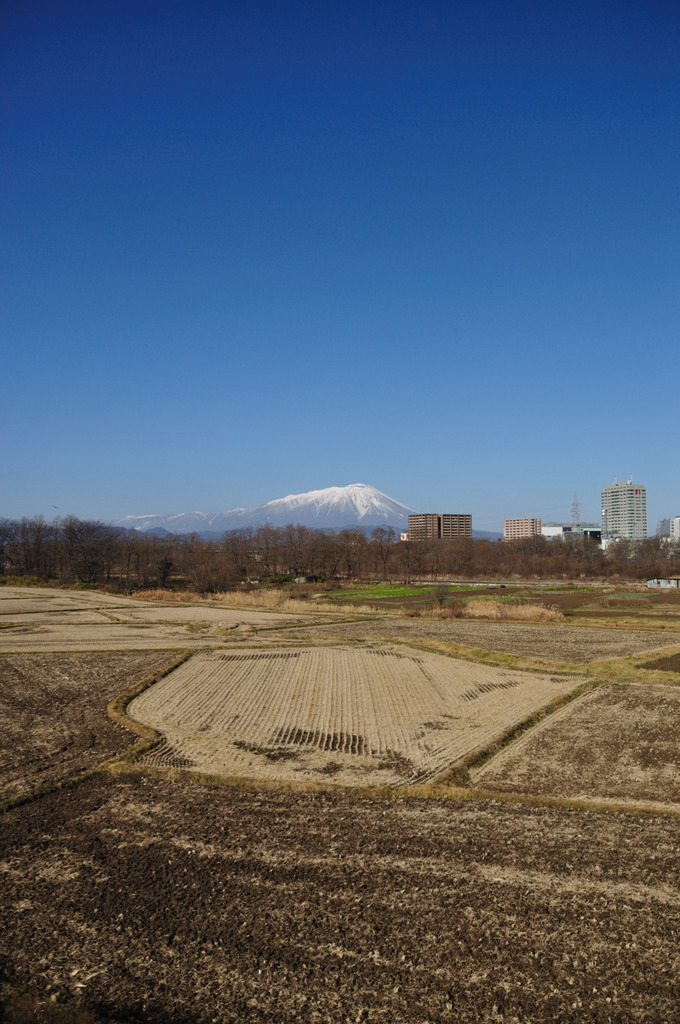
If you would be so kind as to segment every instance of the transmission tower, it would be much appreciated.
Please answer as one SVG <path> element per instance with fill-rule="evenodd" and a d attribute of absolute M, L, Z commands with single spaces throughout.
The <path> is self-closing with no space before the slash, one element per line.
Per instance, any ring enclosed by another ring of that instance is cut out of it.
<path fill-rule="evenodd" d="M 581 513 L 580 504 L 578 500 L 577 494 L 575 491 L 573 501 L 571 507 L 571 516 L 573 525 L 579 524 L 581 517 Z"/>

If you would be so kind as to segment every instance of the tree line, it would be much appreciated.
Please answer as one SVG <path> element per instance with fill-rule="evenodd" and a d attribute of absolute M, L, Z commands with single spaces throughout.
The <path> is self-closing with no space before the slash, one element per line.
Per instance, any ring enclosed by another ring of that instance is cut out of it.
<path fill-rule="evenodd" d="M 209 593 L 232 589 L 246 582 L 289 579 L 427 581 L 451 578 L 478 579 L 521 578 L 617 578 L 633 580 L 680 574 L 680 546 L 658 537 L 636 542 L 620 540 L 605 551 L 590 540 L 575 536 L 560 540 L 548 540 L 539 536 L 507 542 L 465 538 L 450 540 L 397 541 L 394 529 L 380 526 L 367 535 L 361 528 L 326 532 L 292 524 L 284 527 L 262 526 L 231 531 L 211 540 L 196 534 L 156 536 L 123 529 L 98 521 L 69 516 L 48 522 L 42 518 L 0 519 L 0 576 L 59 583 L 107 586 L 128 593 L 141 589 L 174 587 Z"/>

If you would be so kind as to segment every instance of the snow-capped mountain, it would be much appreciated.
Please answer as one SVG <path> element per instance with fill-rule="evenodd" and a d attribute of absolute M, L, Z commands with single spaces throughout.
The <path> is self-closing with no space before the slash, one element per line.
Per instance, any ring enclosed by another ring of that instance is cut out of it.
<path fill-rule="evenodd" d="M 170 515 L 128 515 L 114 524 L 125 528 L 146 532 L 217 534 L 234 529 L 264 525 L 283 526 L 292 523 L 318 529 L 339 529 L 356 526 L 365 527 L 392 526 L 398 530 L 407 529 L 408 514 L 414 511 L 369 485 L 357 483 L 342 487 L 330 487 L 274 500 L 259 506 L 248 508 L 237 508 L 221 513 L 208 514 L 199 512 Z"/>

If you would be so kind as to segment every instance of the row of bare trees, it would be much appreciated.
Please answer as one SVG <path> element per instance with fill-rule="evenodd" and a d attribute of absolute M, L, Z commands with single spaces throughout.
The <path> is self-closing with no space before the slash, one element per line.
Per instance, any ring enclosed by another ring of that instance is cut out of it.
<path fill-rule="evenodd" d="M 510 542 L 463 538 L 447 541 L 397 541 L 393 528 L 375 528 L 368 537 L 360 528 L 328 532 L 295 525 L 241 529 L 210 540 L 197 534 L 157 536 L 124 530 L 102 522 L 68 517 L 48 522 L 42 518 L 0 519 L 0 575 L 70 583 L 109 585 L 127 592 L 140 588 L 182 586 L 204 593 L 215 593 L 254 579 L 286 578 L 406 580 L 530 578 L 591 578 L 616 577 L 635 580 L 680 573 L 680 548 L 656 537 L 640 542 L 619 541 L 604 552 L 596 543 L 576 537 L 553 542 L 539 536 Z"/>

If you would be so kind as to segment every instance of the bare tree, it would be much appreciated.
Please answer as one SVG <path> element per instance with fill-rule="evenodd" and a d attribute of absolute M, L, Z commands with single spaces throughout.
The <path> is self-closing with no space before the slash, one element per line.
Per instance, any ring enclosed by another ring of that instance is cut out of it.
<path fill-rule="evenodd" d="M 395 550 L 395 539 L 396 535 L 393 527 L 378 527 L 373 530 L 371 535 L 372 545 L 382 570 L 382 577 L 385 581 L 388 577 L 388 564 L 394 556 Z"/>
<path fill-rule="evenodd" d="M 57 575 L 57 541 L 58 529 L 56 525 L 47 523 L 41 515 L 32 519 L 23 518 L 19 521 L 11 542 L 7 544 L 7 556 L 14 566 L 15 574 L 33 576 L 46 580 Z"/>
<path fill-rule="evenodd" d="M 17 525 L 16 521 L 3 517 L 0 521 L 0 575 L 5 575 L 5 555 L 6 549 L 13 540 L 16 534 L 17 529 Z"/>
<path fill-rule="evenodd" d="M 109 582 L 114 564 L 120 561 L 122 530 L 99 521 L 80 520 L 73 516 L 68 516 L 60 523 L 60 532 L 62 545 L 65 555 L 66 570 L 72 578 L 84 583 Z"/>
<path fill-rule="evenodd" d="M 342 550 L 346 576 L 350 579 L 360 576 L 365 563 L 366 553 L 366 539 L 362 531 L 358 529 L 343 529 L 337 537 Z"/>

